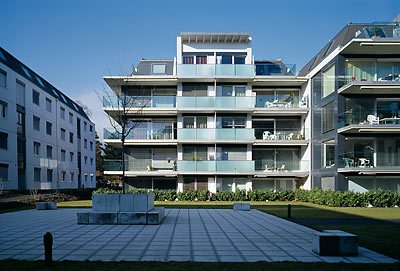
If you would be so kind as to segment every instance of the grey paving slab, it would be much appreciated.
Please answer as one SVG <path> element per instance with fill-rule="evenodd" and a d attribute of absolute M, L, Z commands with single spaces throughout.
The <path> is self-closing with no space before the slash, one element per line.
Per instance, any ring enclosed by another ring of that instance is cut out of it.
<path fill-rule="evenodd" d="M 244 212 L 237 212 L 226 209 L 166 209 L 166 218 L 161 225 L 76 225 L 76 213 L 85 211 L 81 209 L 59 209 L 50 211 L 27 210 L 10 213 L 0 214 L 0 259 L 38 260 L 44 258 L 42 240 L 44 234 L 48 231 L 52 233 L 54 238 L 53 260 L 102 261 L 167 261 L 232 262 L 281 261 L 316 262 L 375 263 L 394 263 L 396 260 L 370 250 L 360 247 L 358 257 L 322 257 L 312 252 L 312 235 L 315 231 L 298 224 L 255 210 Z"/>

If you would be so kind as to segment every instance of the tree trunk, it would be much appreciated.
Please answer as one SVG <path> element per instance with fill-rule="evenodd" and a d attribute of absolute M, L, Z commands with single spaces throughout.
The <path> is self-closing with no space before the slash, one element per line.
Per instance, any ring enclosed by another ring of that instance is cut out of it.
<path fill-rule="evenodd" d="M 123 135 L 121 140 L 122 142 L 122 174 L 123 172 L 122 181 L 122 189 L 124 195 L 125 193 L 125 146 L 124 144 L 125 140 L 125 136 Z"/>

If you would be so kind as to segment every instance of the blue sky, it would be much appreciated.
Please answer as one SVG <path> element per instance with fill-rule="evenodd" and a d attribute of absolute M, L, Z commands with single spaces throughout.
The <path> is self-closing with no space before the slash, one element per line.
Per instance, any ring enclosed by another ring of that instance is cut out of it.
<path fill-rule="evenodd" d="M 153 1 L 149 0 L 133 1 L 79 0 L 37 0 L 33 1 L 11 0 L 1 0 L 0 33 L 0 45 L 73 99 L 86 103 L 92 110 L 92 120 L 97 123 L 97 131 L 104 126 L 104 116 L 101 112 L 101 106 L 93 91 L 103 89 L 105 85 L 101 77 L 105 75 L 118 75 L 131 72 L 133 65 L 137 65 L 141 57 L 149 59 L 172 59 L 176 54 L 176 36 L 182 31 L 240 31 L 249 32 L 253 37 L 253 50 L 256 59 L 274 59 L 281 58 L 284 62 L 297 65 L 298 70 L 303 66 L 338 32 L 349 22 L 362 22 L 391 21 L 400 11 L 398 0 L 321 0 L 317 1 L 307 0 L 279 1 L 223 0 L 181 1 L 173 0 Z"/>

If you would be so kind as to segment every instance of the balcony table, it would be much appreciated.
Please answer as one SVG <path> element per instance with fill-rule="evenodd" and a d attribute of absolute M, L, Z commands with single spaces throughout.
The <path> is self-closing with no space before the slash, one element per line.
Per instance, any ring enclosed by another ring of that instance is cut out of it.
<path fill-rule="evenodd" d="M 384 124 L 388 124 L 389 121 L 389 124 L 400 124 L 400 118 L 394 117 L 391 118 L 385 118 L 381 119 L 381 122 L 384 122 Z"/>

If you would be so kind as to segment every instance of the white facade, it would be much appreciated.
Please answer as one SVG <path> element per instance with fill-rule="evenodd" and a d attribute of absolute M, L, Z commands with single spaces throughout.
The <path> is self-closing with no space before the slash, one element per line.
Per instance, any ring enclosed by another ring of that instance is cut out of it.
<path fill-rule="evenodd" d="M 14 189 L 64 189 L 96 186 L 95 145 L 95 124 L 77 110 L 81 108 L 77 105 L 73 105 L 71 100 L 25 66 L 29 76 L 23 71 L 16 71 L 10 68 L 22 64 L 10 55 L 3 51 L 0 61 L 0 71 L 7 78 L 5 87 L 0 85 L 0 100 L 6 104 L 6 118 L 0 118 L 0 132 L 7 134 L 7 149 L 0 149 L 0 166 L 7 169 L 7 173 L 1 172 L 7 177 L 2 180 L 3 189 L 7 190 Z M 22 112 L 22 125 L 17 124 L 17 111 Z M 81 172 L 78 168 L 78 153 L 81 153 Z M 81 127 L 80 140 L 78 136 L 78 119 Z M 39 129 L 37 129 L 35 119 L 39 119 Z M 73 143 L 70 143 L 70 133 L 73 134 Z M 16 149 L 18 141 L 20 142 L 20 150 Z M 84 140 L 87 140 L 87 148 L 84 147 Z M 72 113 L 72 124 L 68 117 Z M 49 93 L 49 89 L 54 89 L 53 93 Z M 88 157 L 86 165 L 84 157 Z M 64 119 L 61 112 L 65 111 Z M 25 132 L 17 133 L 18 129 Z M 90 151 L 90 141 L 93 147 Z M 86 131 L 83 127 L 86 122 Z"/>
<path fill-rule="evenodd" d="M 234 191 L 238 189 L 254 190 L 273 189 L 290 189 L 311 188 L 309 135 L 310 127 L 309 105 L 310 89 L 306 84 L 307 78 L 296 77 L 294 72 L 281 61 L 254 61 L 252 49 L 252 37 L 247 33 L 183 33 L 177 39 L 177 58 L 169 61 L 142 61 L 133 75 L 127 77 L 109 76 L 103 78 L 115 92 L 126 91 L 128 96 L 135 92 L 135 86 L 141 85 L 144 93 L 142 99 L 148 99 L 150 104 L 143 109 L 144 120 L 142 126 L 126 138 L 127 158 L 126 171 L 127 183 L 133 187 L 153 189 L 176 189 L 180 191 L 190 189 L 207 189 L 212 192 L 223 190 Z M 119 161 L 105 161 L 105 174 L 122 174 Z M 110 129 L 104 137 L 105 142 L 118 148 L 121 144 Z M 111 101 L 104 105 L 104 110 L 112 116 L 113 109 Z M 162 129 L 155 129 L 162 121 L 170 123 Z M 274 69 L 281 69 L 277 73 Z"/>

